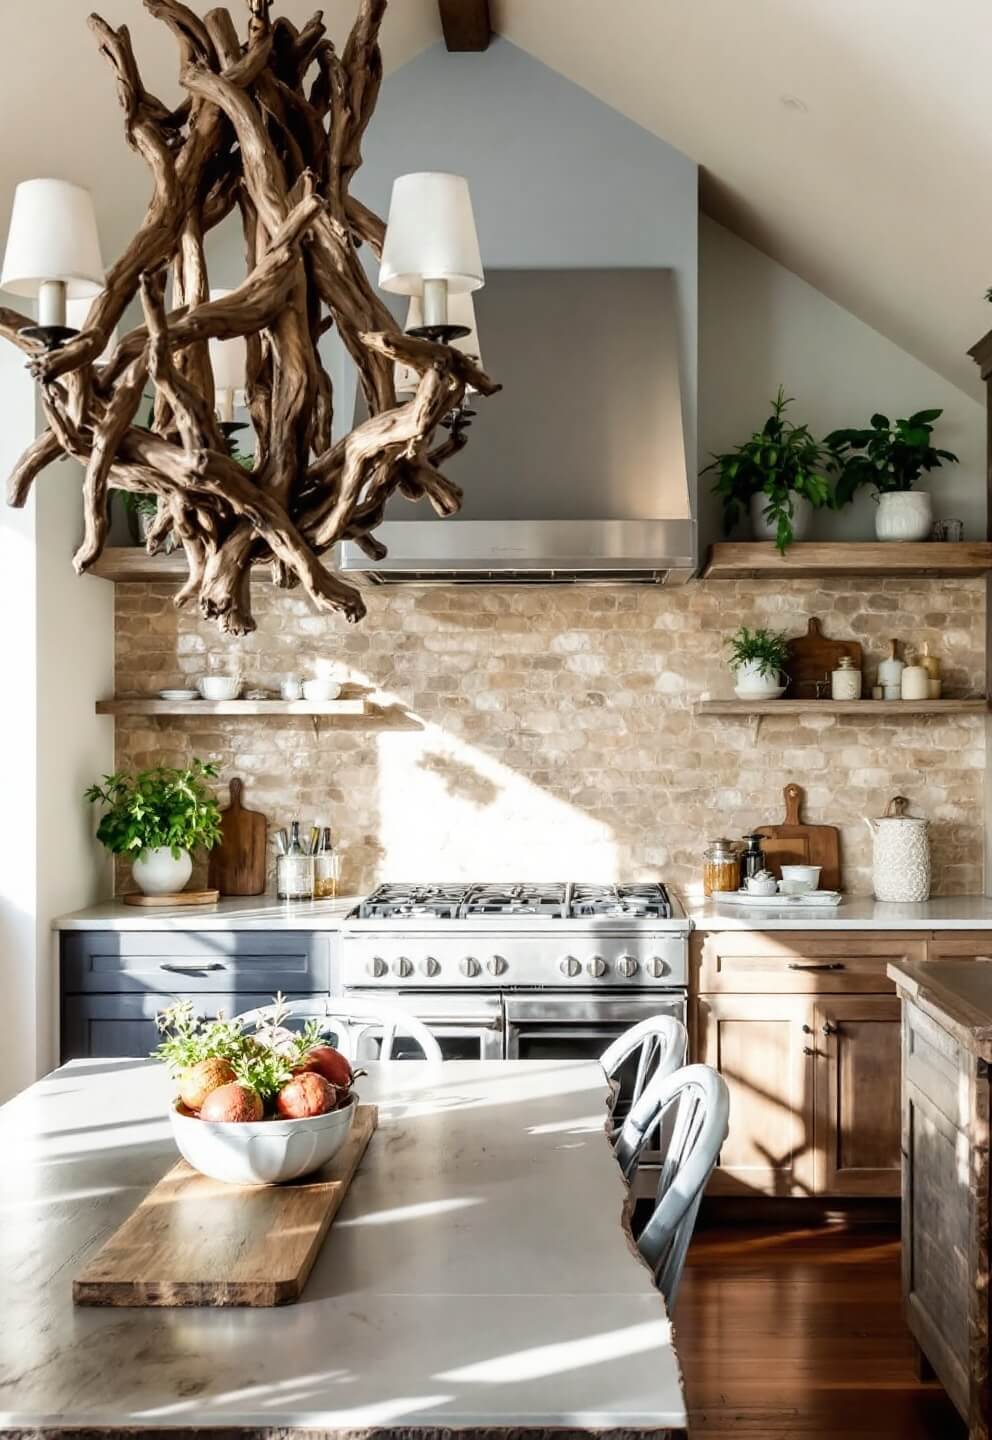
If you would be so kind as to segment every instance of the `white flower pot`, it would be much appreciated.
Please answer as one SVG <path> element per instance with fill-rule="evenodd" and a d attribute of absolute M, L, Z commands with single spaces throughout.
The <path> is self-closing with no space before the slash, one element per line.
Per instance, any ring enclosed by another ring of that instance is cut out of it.
<path fill-rule="evenodd" d="M 777 540 L 777 522 L 765 521 L 764 512 L 769 501 L 763 493 L 752 495 L 750 502 L 750 518 L 753 537 L 757 540 Z M 791 498 L 793 541 L 801 541 L 806 538 L 810 527 L 813 511 L 812 503 L 804 497 L 793 494 Z"/>
<path fill-rule="evenodd" d="M 757 662 L 751 661 L 733 669 L 736 690 L 739 695 L 744 694 L 755 699 L 777 697 L 782 693 L 781 678 L 777 672 L 767 672 L 761 675 Z"/>
<path fill-rule="evenodd" d="M 921 541 L 929 538 L 932 528 L 932 508 L 930 495 L 923 491 L 888 492 L 878 495 L 875 522 L 876 537 L 880 541 Z"/>
<path fill-rule="evenodd" d="M 192 875 L 192 861 L 188 851 L 180 851 L 178 859 L 173 857 L 170 847 L 157 847 L 143 850 L 140 855 L 132 864 L 132 874 L 140 890 L 147 895 L 173 894 L 182 891 Z"/>

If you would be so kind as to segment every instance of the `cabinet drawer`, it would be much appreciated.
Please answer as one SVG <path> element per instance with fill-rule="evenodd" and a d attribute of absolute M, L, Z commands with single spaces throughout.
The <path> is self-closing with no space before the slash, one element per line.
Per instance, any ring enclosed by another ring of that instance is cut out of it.
<path fill-rule="evenodd" d="M 897 960 L 925 960 L 927 951 L 926 938 L 857 932 L 713 932 L 694 937 L 699 993 L 894 993 L 894 985 L 886 977 L 886 965 Z"/>
<path fill-rule="evenodd" d="M 929 958 L 933 960 L 940 959 L 973 959 L 992 960 L 992 931 L 939 931 L 931 934 L 929 945 Z"/>
<path fill-rule="evenodd" d="M 157 1047 L 160 1037 L 155 1021 L 155 1015 L 169 1003 L 172 997 L 155 993 L 133 994 L 73 995 L 63 999 L 62 1014 L 61 1061 L 84 1058 L 146 1057 Z M 205 1018 L 215 1018 L 220 1011 L 231 1016 L 257 1007 L 266 998 L 252 993 L 225 992 L 199 994 L 192 998 L 197 1012 Z"/>
<path fill-rule="evenodd" d="M 299 994 L 328 991 L 330 984 L 330 936 L 306 932 L 258 932 L 250 931 L 186 933 L 105 931 L 63 934 L 62 941 L 62 989 L 64 994 L 90 993 L 119 994 L 154 992 L 162 996 L 205 993 L 231 995 L 239 991 L 269 996 L 280 990 Z"/>

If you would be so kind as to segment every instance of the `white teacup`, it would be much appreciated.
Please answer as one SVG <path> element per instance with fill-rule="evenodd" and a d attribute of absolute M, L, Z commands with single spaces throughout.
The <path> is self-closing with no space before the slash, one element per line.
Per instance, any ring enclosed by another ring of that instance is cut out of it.
<path fill-rule="evenodd" d="M 319 677 L 305 680 L 302 687 L 304 699 L 320 702 L 331 701 L 339 697 L 341 692 L 341 685 L 328 677 Z"/>
<path fill-rule="evenodd" d="M 818 888 L 821 871 L 821 867 L 812 865 L 782 865 L 781 870 L 781 887 L 782 893 L 790 895 L 800 895 L 814 891 Z"/>

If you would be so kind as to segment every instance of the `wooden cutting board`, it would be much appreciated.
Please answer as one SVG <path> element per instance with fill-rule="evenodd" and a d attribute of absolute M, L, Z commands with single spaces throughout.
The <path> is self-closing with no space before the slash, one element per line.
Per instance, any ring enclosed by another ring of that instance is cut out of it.
<path fill-rule="evenodd" d="M 176 907 L 215 904 L 219 898 L 219 892 L 216 888 L 211 890 L 185 891 L 154 895 L 149 895 L 139 892 L 129 892 L 122 896 L 124 903 L 135 906 L 152 907 Z"/>
<path fill-rule="evenodd" d="M 249 1306 L 262 1308 L 298 1301 L 325 1236 L 343 1200 L 377 1124 L 377 1107 L 359 1104 L 351 1132 L 335 1156 L 315 1176 L 283 1185 L 255 1187 L 230 1186 L 207 1178 L 180 1161 L 160 1181 L 73 1281 L 73 1300 L 78 1305 L 133 1307 Z"/>
<path fill-rule="evenodd" d="M 242 804 L 243 781 L 235 776 L 230 782 L 230 804 L 221 815 L 222 840 L 209 854 L 209 883 L 224 895 L 250 896 L 264 893 L 266 881 L 267 820 L 264 814 L 244 808 Z"/>
<path fill-rule="evenodd" d="M 785 823 L 778 825 L 762 825 L 755 827 L 755 832 L 763 837 L 762 846 L 768 868 L 780 879 L 782 864 L 808 864 L 821 866 L 819 888 L 837 890 L 841 888 L 839 833 L 835 827 L 823 825 L 809 825 L 801 823 L 803 788 L 791 782 L 784 788 L 785 810 Z"/>
<path fill-rule="evenodd" d="M 850 655 L 857 669 L 862 669 L 862 646 L 856 641 L 830 640 L 823 635 L 819 618 L 810 617 L 806 635 L 789 640 L 789 658 L 786 669 L 789 682 L 785 698 L 816 699 L 816 682 L 828 679 L 841 658 Z"/>

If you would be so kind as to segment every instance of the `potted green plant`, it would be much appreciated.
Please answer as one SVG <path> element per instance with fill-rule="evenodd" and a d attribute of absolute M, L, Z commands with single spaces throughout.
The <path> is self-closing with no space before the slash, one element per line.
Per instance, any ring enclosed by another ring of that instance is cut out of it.
<path fill-rule="evenodd" d="M 831 492 L 825 469 L 830 457 L 824 446 L 813 437 L 807 425 L 796 425 L 786 417 L 785 411 L 793 401 L 780 386 L 772 405 L 772 412 L 762 427 L 734 449 L 718 456 L 701 473 L 716 472 L 712 490 L 722 498 L 724 532 L 729 535 L 747 509 L 755 539 L 773 539 L 782 554 L 794 540 L 802 540 L 808 531 L 812 510 L 830 506 Z"/>
<path fill-rule="evenodd" d="M 160 766 L 132 775 L 122 772 L 104 776 L 102 785 L 93 784 L 85 793 L 85 800 L 108 807 L 99 822 L 97 837 L 112 853 L 130 857 L 135 882 L 146 895 L 177 893 L 188 883 L 192 870 L 191 852 L 199 848 L 210 849 L 221 839 L 220 812 L 214 792 L 206 782 L 219 774 L 217 764 L 194 759 L 186 770 Z"/>
<path fill-rule="evenodd" d="M 876 538 L 881 541 L 919 541 L 929 537 L 932 526 L 931 496 L 927 491 L 914 488 L 921 475 L 941 467 L 944 461 L 957 462 L 957 455 L 932 445 L 933 424 L 942 414 L 941 408 L 920 411 L 892 423 L 884 414 L 872 414 L 868 428 L 834 430 L 824 442 L 832 454 L 831 468 L 836 476 L 834 502 L 837 509 L 849 503 L 863 484 L 872 487 L 877 503 L 875 523 Z"/>
<path fill-rule="evenodd" d="M 780 698 L 786 687 L 782 683 L 782 673 L 788 659 L 788 639 L 784 633 L 759 627 L 753 630 L 743 625 L 725 641 L 731 653 L 730 666 L 735 678 L 735 694 L 742 699 Z"/>

